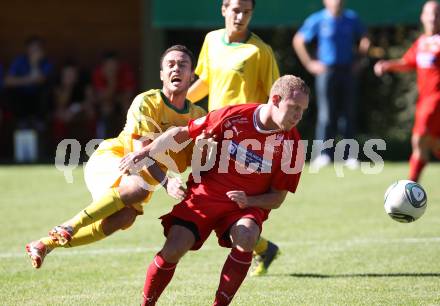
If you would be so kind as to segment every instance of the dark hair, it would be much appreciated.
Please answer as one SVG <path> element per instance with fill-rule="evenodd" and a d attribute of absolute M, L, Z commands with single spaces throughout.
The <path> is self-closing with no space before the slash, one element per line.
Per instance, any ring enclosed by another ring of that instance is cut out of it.
<path fill-rule="evenodd" d="M 222 5 L 226 7 L 229 5 L 230 0 L 223 0 L 223 1 Z M 256 0 L 251 0 L 252 4 L 252 8 L 254 9 L 256 4 Z"/>
<path fill-rule="evenodd" d="M 182 45 L 174 45 L 163 51 L 165 52 L 161 55 L 160 62 L 160 67 L 162 71 L 162 65 L 164 58 L 169 52 L 174 51 L 178 51 L 182 52 L 186 54 L 190 57 L 191 63 L 191 67 L 193 71 L 195 68 L 195 57 L 191 50 L 189 50 L 186 46 Z"/>

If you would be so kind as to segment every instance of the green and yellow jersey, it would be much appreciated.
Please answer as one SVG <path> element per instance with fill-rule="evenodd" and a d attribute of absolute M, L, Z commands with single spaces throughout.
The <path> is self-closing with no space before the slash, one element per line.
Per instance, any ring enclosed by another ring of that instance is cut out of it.
<path fill-rule="evenodd" d="M 172 126 L 186 126 L 189 120 L 198 118 L 204 116 L 206 113 L 202 108 L 186 100 L 184 109 L 179 109 L 175 108 L 161 91 L 162 90 L 154 89 L 140 94 L 135 98 L 128 111 L 126 123 L 122 131 L 118 137 L 104 140 L 90 158 L 85 168 L 85 178 L 87 186 L 94 199 L 97 198 L 110 187 L 115 187 L 119 185 L 122 175 L 119 171 L 118 167 L 120 161 L 123 156 L 135 150 L 135 140 L 152 140 Z M 178 169 L 171 169 L 181 173 L 190 165 L 192 154 L 192 146 L 190 145 L 183 150 L 176 153 L 169 151 L 168 154 L 174 161 Z M 140 174 L 148 184 L 155 185 L 158 183 L 146 171 L 141 171 Z M 162 170 L 167 171 L 165 166 L 161 165 Z"/>

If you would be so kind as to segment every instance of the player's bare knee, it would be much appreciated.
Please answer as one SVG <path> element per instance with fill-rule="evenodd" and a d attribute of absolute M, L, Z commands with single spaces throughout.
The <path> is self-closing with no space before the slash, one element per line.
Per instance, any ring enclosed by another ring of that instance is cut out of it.
<path fill-rule="evenodd" d="M 137 209 L 135 209 L 131 207 L 126 207 L 125 209 L 121 210 L 121 229 L 126 229 L 130 227 L 135 221 L 138 214 L 136 210 Z"/>
<path fill-rule="evenodd" d="M 131 207 L 126 207 L 110 216 L 104 219 L 102 223 L 102 229 L 105 235 L 108 236 L 119 230 L 128 228 L 134 223 L 137 216 L 137 213 L 135 209 Z"/>
<path fill-rule="evenodd" d="M 125 205 L 130 205 L 141 202 L 147 197 L 149 191 L 144 186 L 145 183 L 141 177 L 137 175 L 132 175 L 128 176 L 123 176 L 118 190 L 120 194 L 122 200 Z"/>
<path fill-rule="evenodd" d="M 243 251 L 252 251 L 258 239 L 259 235 L 259 228 L 254 222 L 246 224 L 238 224 L 234 225 L 231 229 L 231 239 L 234 247 L 236 247 Z"/>

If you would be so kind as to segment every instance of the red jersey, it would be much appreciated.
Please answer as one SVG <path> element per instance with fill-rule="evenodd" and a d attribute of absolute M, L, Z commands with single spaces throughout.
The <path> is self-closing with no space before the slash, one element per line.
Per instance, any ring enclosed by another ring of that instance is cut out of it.
<path fill-rule="evenodd" d="M 243 190 L 250 196 L 264 193 L 269 191 L 271 187 L 277 190 L 286 190 L 294 193 L 298 184 L 304 159 L 301 153 L 297 162 L 297 154 L 300 137 L 296 127 L 287 132 L 281 131 L 266 131 L 258 127 L 256 116 L 262 104 L 244 104 L 225 107 L 209 113 L 204 117 L 190 121 L 188 125 L 191 138 L 195 138 L 205 130 L 215 134 L 215 139 L 218 143 L 216 161 L 214 167 L 201 175 L 201 184 L 196 184 L 190 176 L 189 187 L 193 194 L 203 194 L 221 200 L 228 200 L 225 192 L 233 190 Z"/>
<path fill-rule="evenodd" d="M 435 137 L 440 137 L 440 34 L 429 36 L 423 35 L 419 37 L 405 54 L 403 59 L 417 70 L 417 83 L 419 94 L 418 100 L 416 106 L 415 120 L 413 130 L 413 134 L 420 135 L 430 134 Z"/>
<path fill-rule="evenodd" d="M 417 83 L 419 94 L 419 101 L 423 100 L 431 95 L 440 93 L 440 35 L 436 34 L 437 35 L 429 36 L 423 35 L 418 38 L 404 55 L 403 59 L 417 70 Z"/>

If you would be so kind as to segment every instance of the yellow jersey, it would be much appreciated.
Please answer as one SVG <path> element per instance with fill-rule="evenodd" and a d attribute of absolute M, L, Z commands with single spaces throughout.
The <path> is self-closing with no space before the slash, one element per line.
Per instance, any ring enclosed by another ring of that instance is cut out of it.
<path fill-rule="evenodd" d="M 190 119 L 195 119 L 204 116 L 206 113 L 204 109 L 186 100 L 184 108 L 180 110 L 170 103 L 161 90 L 154 89 L 140 94 L 135 98 L 128 111 L 127 116 L 126 123 L 122 131 L 117 138 L 109 139 L 105 141 L 108 143 L 107 150 L 110 146 L 112 151 L 122 151 L 122 156 L 134 151 L 134 139 L 153 140 L 172 126 L 186 126 Z M 177 153 L 170 151 L 169 155 L 176 163 L 179 172 L 183 172 L 190 163 L 192 152 L 192 146 L 187 146 L 185 149 Z"/>
<path fill-rule="evenodd" d="M 194 72 L 209 86 L 209 99 L 208 103 L 209 111 L 214 110 L 229 105 L 248 103 L 263 103 L 267 102 L 272 84 L 279 78 L 279 70 L 271 47 L 265 43 L 255 33 L 250 33 L 248 39 L 243 43 L 227 43 L 225 37 L 225 29 L 222 29 L 210 32 L 206 35 L 199 57 L 197 66 Z"/>

